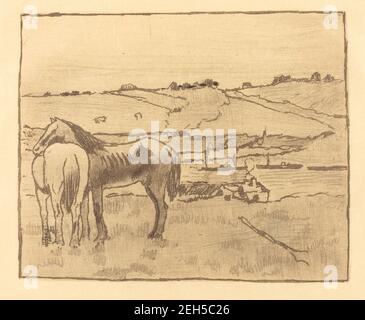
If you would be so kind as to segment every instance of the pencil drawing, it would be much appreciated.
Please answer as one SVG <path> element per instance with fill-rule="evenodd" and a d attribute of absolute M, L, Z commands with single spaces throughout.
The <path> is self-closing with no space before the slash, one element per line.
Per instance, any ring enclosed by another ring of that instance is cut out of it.
<path fill-rule="evenodd" d="M 231 12 L 151 14 L 38 14 L 37 28 L 27 29 L 22 20 L 20 73 L 19 78 L 19 257 L 20 277 L 25 266 L 36 266 L 39 277 L 106 280 L 180 280 L 189 279 L 291 282 L 323 281 L 328 266 L 335 267 L 338 281 L 347 281 L 349 266 L 349 161 L 345 13 L 341 12 Z M 328 25 L 327 14 L 337 21 L 335 27 Z"/>

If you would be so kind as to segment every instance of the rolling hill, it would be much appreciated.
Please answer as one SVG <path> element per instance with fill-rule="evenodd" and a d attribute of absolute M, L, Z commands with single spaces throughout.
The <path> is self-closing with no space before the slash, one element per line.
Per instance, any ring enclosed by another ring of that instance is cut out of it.
<path fill-rule="evenodd" d="M 160 121 L 160 129 L 173 128 L 179 131 L 186 129 L 226 129 L 237 129 L 238 156 L 244 158 L 250 156 L 258 157 L 257 161 L 262 162 L 267 154 L 278 157 L 277 161 L 283 160 L 298 161 L 309 163 L 342 164 L 346 163 L 346 141 L 347 137 L 346 126 L 345 89 L 343 81 L 336 80 L 331 82 L 291 82 L 259 87 L 242 89 L 222 90 L 216 87 L 192 88 L 178 90 L 170 88 L 162 89 L 139 89 L 134 86 L 124 89 L 85 94 L 33 96 L 22 97 L 22 125 L 43 128 L 49 123 L 49 117 L 55 116 L 75 122 L 90 132 L 100 134 L 106 139 L 124 139 L 127 133 L 136 128 L 141 128 L 149 132 L 151 121 Z M 260 141 L 264 130 L 267 136 L 264 142 Z M 118 134 L 117 138 L 111 135 Z"/>

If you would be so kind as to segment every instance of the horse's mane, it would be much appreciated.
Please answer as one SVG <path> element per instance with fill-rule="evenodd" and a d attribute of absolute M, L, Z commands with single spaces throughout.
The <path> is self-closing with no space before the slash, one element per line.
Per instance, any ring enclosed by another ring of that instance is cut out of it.
<path fill-rule="evenodd" d="M 90 133 L 86 131 L 79 126 L 69 121 L 62 119 L 61 120 L 71 128 L 74 134 L 78 144 L 83 148 L 86 152 L 91 153 L 95 152 L 97 150 L 103 150 L 104 148 L 105 142 L 102 141 L 95 137 Z"/>

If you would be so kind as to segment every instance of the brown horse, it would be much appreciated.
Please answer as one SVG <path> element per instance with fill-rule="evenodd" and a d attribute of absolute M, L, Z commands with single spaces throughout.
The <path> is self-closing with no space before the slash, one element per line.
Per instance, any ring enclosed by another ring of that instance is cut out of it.
<path fill-rule="evenodd" d="M 113 144 L 107 143 L 97 138 L 77 125 L 64 119 L 54 118 L 47 127 L 44 133 L 33 149 L 34 154 L 40 154 L 49 146 L 54 143 L 73 143 L 79 145 L 87 153 L 89 161 L 89 182 L 88 186 L 92 193 L 93 203 L 93 207 L 96 220 L 98 234 L 95 240 L 102 242 L 108 238 L 107 228 L 104 221 L 103 214 L 103 188 L 131 185 L 138 182 L 142 183 L 145 188 L 147 194 L 154 204 L 155 212 L 155 221 L 151 232 L 149 233 L 148 238 L 162 238 L 166 219 L 168 206 L 165 201 L 165 192 L 167 192 L 171 201 L 176 197 L 180 179 L 180 164 L 149 164 L 137 164 L 131 163 L 128 157 L 129 151 L 131 146 L 130 143 L 124 144 Z M 152 151 L 149 149 L 147 154 L 151 155 Z"/>

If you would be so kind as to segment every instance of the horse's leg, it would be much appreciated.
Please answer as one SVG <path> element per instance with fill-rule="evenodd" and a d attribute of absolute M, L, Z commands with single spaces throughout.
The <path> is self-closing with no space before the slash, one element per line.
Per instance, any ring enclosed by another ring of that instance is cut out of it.
<path fill-rule="evenodd" d="M 100 186 L 101 187 L 92 188 L 93 207 L 94 211 L 95 219 L 96 219 L 97 231 L 98 233 L 96 238 L 95 241 L 99 241 L 103 242 L 104 240 L 108 239 L 108 234 L 106 225 L 104 221 L 103 214 L 103 196 L 102 187 Z"/>
<path fill-rule="evenodd" d="M 50 241 L 50 235 L 48 221 L 47 200 L 49 197 L 49 195 L 44 193 L 38 188 L 36 188 L 36 195 L 40 210 L 41 221 L 42 225 L 42 245 L 48 246 L 48 244 Z"/>
<path fill-rule="evenodd" d="M 163 235 L 167 214 L 167 209 L 168 207 L 164 199 L 165 195 L 165 188 L 166 184 L 161 182 L 155 179 L 153 183 L 152 181 L 149 186 L 145 186 L 147 194 L 150 197 L 154 204 L 156 213 L 155 218 L 154 226 L 152 230 L 148 236 L 148 238 L 157 238 L 162 239 L 162 233 Z"/>
<path fill-rule="evenodd" d="M 153 192 L 152 191 L 149 186 L 146 185 L 145 188 L 146 192 L 148 196 L 152 201 L 154 205 L 155 209 L 155 218 L 154 225 L 151 231 L 148 235 L 148 238 L 151 239 L 155 237 L 155 235 L 157 228 L 157 224 L 159 220 L 160 212 L 160 211 L 157 199 Z"/>
<path fill-rule="evenodd" d="M 85 195 L 82 203 L 81 210 L 82 229 L 81 234 L 81 239 L 90 239 L 90 229 L 88 217 L 89 211 L 89 192 L 87 191 L 86 190 Z"/>
<path fill-rule="evenodd" d="M 62 228 L 63 218 L 63 212 L 61 204 L 61 199 L 62 193 L 60 192 L 55 192 L 52 189 L 51 195 L 51 201 L 55 219 L 55 241 L 58 245 L 62 246 L 64 245 L 63 232 Z"/>
<path fill-rule="evenodd" d="M 81 210 L 82 202 L 77 201 L 76 203 L 71 206 L 72 224 L 72 229 L 71 233 L 70 246 L 76 249 L 79 245 L 79 223 L 81 215 Z"/>

